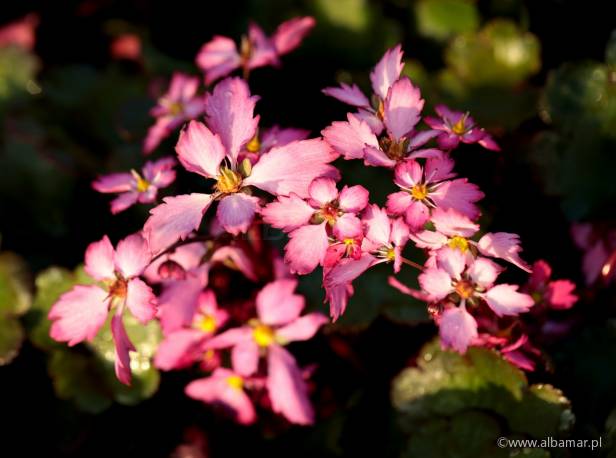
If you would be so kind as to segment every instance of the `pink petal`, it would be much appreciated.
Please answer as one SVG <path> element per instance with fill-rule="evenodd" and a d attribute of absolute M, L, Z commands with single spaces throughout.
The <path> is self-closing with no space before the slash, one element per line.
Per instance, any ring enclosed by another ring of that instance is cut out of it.
<path fill-rule="evenodd" d="M 297 279 L 281 279 L 269 283 L 257 294 L 256 301 L 257 313 L 260 321 L 269 326 L 280 326 L 292 322 L 298 318 L 305 305 L 305 297 L 294 293 L 297 283 Z"/>
<path fill-rule="evenodd" d="M 527 272 L 531 272 L 530 266 L 521 259 L 518 253 L 522 250 L 519 240 L 519 235 L 510 233 L 501 232 L 497 233 L 489 233 L 484 235 L 478 242 L 477 247 L 482 254 L 506 260 Z"/>
<path fill-rule="evenodd" d="M 252 69 L 268 65 L 279 65 L 279 59 L 273 41 L 268 38 L 263 30 L 255 23 L 251 22 L 249 25 L 249 32 L 248 36 L 252 47 L 248 63 L 248 68 Z"/>
<path fill-rule="evenodd" d="M 206 74 L 206 83 L 210 84 L 217 79 L 227 75 L 240 66 L 240 56 L 238 53 L 235 42 L 231 38 L 220 36 L 215 36 L 212 40 L 204 45 L 199 52 L 196 58 L 196 63 Z"/>
<path fill-rule="evenodd" d="M 195 363 L 203 355 L 203 343 L 207 336 L 199 330 L 195 329 L 181 329 L 166 336 L 164 340 L 160 342 L 155 355 L 154 363 L 157 368 L 166 371 L 186 368 Z"/>
<path fill-rule="evenodd" d="M 188 125 L 180 134 L 176 149 L 179 159 L 182 164 L 188 171 L 199 174 L 207 178 L 216 178 L 219 171 L 219 166 L 225 155 L 225 150 L 223 145 L 219 136 L 211 132 L 203 123 L 192 120 Z"/>
<path fill-rule="evenodd" d="M 464 237 L 470 237 L 479 230 L 479 226 L 471 221 L 469 218 L 453 209 L 448 209 L 446 210 L 438 208 L 432 212 L 431 219 L 434 224 L 437 231 L 450 237 L 458 235 Z"/>
<path fill-rule="evenodd" d="M 549 283 L 546 293 L 546 299 L 553 309 L 564 310 L 572 307 L 578 299 L 577 295 L 573 294 L 576 286 L 574 283 L 568 280 L 557 280 Z"/>
<path fill-rule="evenodd" d="M 266 152 L 275 146 L 282 146 L 297 140 L 304 140 L 309 136 L 310 131 L 304 129 L 294 128 L 282 128 L 275 125 L 267 129 L 266 129 L 260 134 L 261 150 L 262 152 Z"/>
<path fill-rule="evenodd" d="M 173 169 L 176 163 L 175 159 L 170 157 L 165 157 L 153 162 L 149 161 L 144 165 L 143 170 L 144 177 L 159 189 L 169 186 L 174 181 L 176 177 L 175 171 Z"/>
<path fill-rule="evenodd" d="M 359 159 L 364 157 L 364 148 L 368 145 L 378 148 L 378 140 L 367 123 L 354 116 L 350 112 L 347 116 L 348 122 L 336 121 L 326 128 L 321 132 L 325 140 L 340 154 L 347 160 L 354 159 Z"/>
<path fill-rule="evenodd" d="M 308 224 L 315 210 L 296 194 L 292 193 L 289 197 L 279 195 L 278 199 L 264 207 L 260 212 L 265 222 L 278 229 L 282 229 L 286 232 L 291 231 L 301 226 Z"/>
<path fill-rule="evenodd" d="M 468 313 L 464 307 L 453 307 L 445 310 L 440 318 L 439 327 L 439 331 L 442 344 L 446 347 L 452 348 L 459 353 L 464 354 L 469 346 L 478 336 L 477 327 L 477 323 L 470 313 Z"/>
<path fill-rule="evenodd" d="M 388 131 L 395 139 L 399 140 L 411 131 L 417 123 L 424 105 L 424 101 L 421 97 L 419 89 L 413 86 L 410 80 L 406 76 L 396 81 L 389 89 L 384 107 L 384 122 Z"/>
<path fill-rule="evenodd" d="M 466 178 L 462 178 L 443 182 L 436 190 L 430 193 L 430 197 L 438 207 L 445 209 L 454 209 L 471 219 L 475 219 L 481 214 L 475 203 L 484 197 L 484 193 L 480 190 L 478 186 L 468 182 Z"/>
<path fill-rule="evenodd" d="M 517 315 L 528 311 L 534 305 L 534 301 L 530 295 L 517 292 L 519 286 L 507 284 L 501 284 L 495 286 L 486 292 L 484 297 L 488 305 L 498 316 L 509 315 Z"/>
<path fill-rule="evenodd" d="M 253 342 L 253 330 L 249 327 L 245 326 L 243 327 L 230 329 L 208 340 L 205 344 L 205 349 L 219 349 L 233 347 L 247 341 L 249 342 Z"/>
<path fill-rule="evenodd" d="M 106 321 L 108 310 L 107 292 L 96 286 L 89 286 L 77 285 L 71 290 L 63 294 L 53 306 L 49 313 L 48 318 L 53 321 L 49 335 L 56 341 L 67 342 L 70 347 L 85 340 L 91 341 Z"/>
<path fill-rule="evenodd" d="M 120 271 L 126 279 L 140 275 L 150 262 L 151 257 L 147 243 L 140 233 L 136 233 L 129 236 L 119 242 L 117 248 L 114 258 L 116 269 Z"/>
<path fill-rule="evenodd" d="M 403 284 L 399 281 L 393 276 L 388 276 L 388 284 L 403 294 L 410 296 L 418 300 L 428 302 L 429 300 L 428 296 L 423 292 L 419 290 L 411 288 Z"/>
<path fill-rule="evenodd" d="M 339 87 L 329 87 L 322 90 L 325 95 L 335 98 L 340 101 L 353 106 L 369 108 L 371 103 L 368 99 L 357 85 L 349 85 L 345 83 L 341 83 Z"/>
<path fill-rule="evenodd" d="M 408 192 L 404 191 L 400 191 L 389 195 L 388 194 L 386 206 L 388 212 L 394 216 L 399 215 L 405 213 L 408 207 L 413 203 L 414 199 Z"/>
<path fill-rule="evenodd" d="M 314 423 L 314 413 L 307 392 L 307 387 L 293 357 L 283 348 L 277 345 L 273 345 L 269 347 L 268 356 L 268 369 L 267 386 L 272 405 L 272 410 L 283 415 L 288 420 L 293 423 L 306 425 Z"/>
<path fill-rule="evenodd" d="M 333 201 L 338 198 L 338 192 L 335 181 L 330 178 L 317 178 L 311 182 L 309 186 L 308 191 L 311 201 L 314 201 L 313 205 L 318 206 L 323 206 Z"/>
<path fill-rule="evenodd" d="M 343 241 L 346 239 L 355 239 L 359 237 L 363 234 L 362 223 L 360 219 L 353 214 L 347 213 L 338 218 L 334 226 L 333 231 L 334 235 L 338 240 Z"/>
<path fill-rule="evenodd" d="M 366 232 L 365 234 L 368 239 L 373 242 L 380 245 L 388 245 L 390 240 L 391 226 L 390 220 L 385 210 L 380 208 L 375 203 L 367 207 L 362 218 L 366 226 Z"/>
<path fill-rule="evenodd" d="M 453 291 L 452 284 L 452 280 L 448 273 L 444 270 L 436 268 L 427 268 L 419 275 L 418 280 L 421 287 L 429 296 L 432 301 L 437 301 L 443 299 Z"/>
<path fill-rule="evenodd" d="M 85 271 L 92 277 L 97 280 L 111 279 L 115 278 L 114 249 L 107 235 L 105 235 L 100 241 L 91 243 L 86 250 L 85 255 Z"/>
<path fill-rule="evenodd" d="M 409 189 L 422 181 L 423 174 L 423 170 L 420 164 L 414 160 L 407 160 L 397 164 L 394 172 L 395 174 L 394 182 L 400 187 Z"/>
<path fill-rule="evenodd" d="M 405 220 L 408 224 L 411 231 L 416 232 L 424 228 L 425 223 L 429 220 L 430 216 L 430 211 L 428 207 L 422 202 L 413 200 L 410 204 L 405 213 Z"/>
<path fill-rule="evenodd" d="M 387 96 L 388 90 L 399 77 L 404 65 L 402 61 L 403 53 L 399 44 L 397 46 L 388 50 L 377 64 L 371 73 L 370 78 L 374 92 L 384 101 Z"/>
<path fill-rule="evenodd" d="M 448 240 L 446 236 L 438 232 L 430 231 L 427 230 L 416 233 L 409 234 L 409 238 L 415 243 L 418 248 L 427 248 L 432 250 L 436 250 L 446 244 Z"/>
<path fill-rule="evenodd" d="M 206 111 L 208 124 L 214 132 L 218 134 L 234 164 L 241 148 L 245 143 L 254 137 L 259 120 L 259 116 L 253 117 L 255 105 L 259 97 L 251 96 L 247 83 L 242 78 L 227 78 L 216 85 L 212 93 L 206 100 Z"/>
<path fill-rule="evenodd" d="M 347 286 L 372 266 L 376 264 L 378 261 L 375 257 L 369 254 L 363 254 L 358 260 L 350 258 L 343 259 L 340 263 L 330 270 L 325 275 L 323 282 L 324 287 L 328 290 L 332 290 L 332 289 L 342 285 Z"/>
<path fill-rule="evenodd" d="M 353 294 L 353 287 L 349 284 L 342 284 L 330 288 L 326 288 L 326 300 L 330 305 L 330 315 L 334 323 L 344 312 L 348 304 L 349 299 Z"/>
<path fill-rule="evenodd" d="M 169 282 L 164 288 L 158 299 L 158 315 L 164 334 L 166 335 L 183 327 L 190 326 L 198 306 L 198 301 L 200 293 L 205 285 L 203 279 L 192 275 L 190 275 L 184 280 Z"/>
<path fill-rule="evenodd" d="M 503 269 L 492 261 L 485 258 L 478 257 L 469 268 L 467 272 L 474 283 L 479 286 L 486 289 L 490 288 L 494 283 L 496 279 Z"/>
<path fill-rule="evenodd" d="M 302 41 L 315 25 L 316 21 L 312 17 L 306 16 L 293 18 L 280 24 L 272 37 L 272 40 L 279 55 L 283 55 L 288 53 L 298 47 Z"/>
<path fill-rule="evenodd" d="M 349 213 L 358 213 L 367 206 L 369 198 L 369 191 L 361 185 L 357 185 L 349 187 L 345 186 L 341 191 L 339 197 L 339 206 L 342 211 Z"/>
<path fill-rule="evenodd" d="M 454 279 L 459 280 L 466 265 L 466 255 L 459 250 L 448 247 L 444 247 L 439 250 L 437 254 L 437 261 L 440 269 L 446 271 L 449 276 Z"/>
<path fill-rule="evenodd" d="M 285 247 L 285 262 L 287 262 L 291 271 L 300 275 L 304 275 L 313 271 L 318 265 L 322 263 L 329 243 L 326 231 L 326 222 L 316 225 L 306 225 L 292 231 L 289 235 L 290 240 Z"/>
<path fill-rule="evenodd" d="M 117 197 L 111 201 L 111 214 L 117 214 L 127 209 L 133 205 L 138 201 L 140 197 L 140 193 L 136 192 L 126 192 L 121 194 Z"/>
<path fill-rule="evenodd" d="M 243 340 L 233 347 L 231 356 L 232 358 L 232 364 L 234 371 L 243 376 L 249 376 L 255 373 L 258 369 L 259 355 L 259 348 L 254 340 Z"/>
<path fill-rule="evenodd" d="M 295 341 L 302 341 L 307 340 L 313 337 L 319 329 L 322 326 L 329 321 L 328 318 L 320 313 L 311 313 L 301 317 L 282 327 L 276 331 L 276 335 L 277 339 L 282 341 L 284 344 Z"/>
<path fill-rule="evenodd" d="M 546 261 L 542 260 L 538 260 L 533 264 L 532 268 L 532 272 L 528 280 L 528 284 L 531 289 L 536 290 L 544 287 L 549 281 L 552 274 L 552 270 L 550 266 Z"/>
<path fill-rule="evenodd" d="M 378 167 L 394 168 L 398 162 L 389 158 L 379 147 L 368 146 L 363 149 L 364 155 L 364 161 L 366 165 Z"/>
<path fill-rule="evenodd" d="M 257 282 L 258 278 L 253 261 L 246 251 L 240 247 L 230 246 L 223 246 L 215 251 L 212 255 L 211 260 L 212 263 L 219 262 L 231 261 L 232 265 L 245 275 L 250 280 Z"/>
<path fill-rule="evenodd" d="M 212 201 L 212 196 L 207 194 L 200 194 L 194 193 L 189 195 L 180 195 L 163 199 L 164 203 L 156 207 L 150 211 L 151 215 L 146 222 L 144 228 L 144 233 L 149 243 L 150 249 L 153 255 L 161 252 L 179 239 L 185 239 L 192 231 L 197 230 L 200 225 L 203 215 L 210 205 Z"/>
<path fill-rule="evenodd" d="M 258 162 L 253 166 L 251 175 L 243 181 L 245 185 L 253 185 L 274 195 L 288 195 L 293 192 L 302 197 L 307 197 L 309 184 L 317 177 L 330 175 L 334 169 L 328 163 L 336 159 L 337 155 L 326 142 L 320 139 L 312 139 L 289 143 L 287 145 L 275 147 L 260 157 Z"/>
<path fill-rule="evenodd" d="M 107 175 L 100 177 L 92 183 L 92 187 L 97 191 L 103 193 L 117 193 L 131 191 L 134 181 L 133 176 L 129 173 L 115 173 L 113 174 Z"/>
<path fill-rule="evenodd" d="M 133 278 L 128 282 L 127 289 L 126 305 L 134 316 L 143 324 L 145 324 L 155 317 L 156 313 L 156 297 L 150 287 L 139 278 Z"/>
<path fill-rule="evenodd" d="M 478 141 L 479 144 L 485 148 L 489 150 L 496 151 L 500 151 L 500 147 L 499 146 L 490 135 L 486 134 L 482 139 Z"/>
<path fill-rule="evenodd" d="M 177 121 L 179 120 L 166 116 L 157 119 L 154 125 L 149 128 L 143 144 L 143 150 L 144 154 L 150 154 L 155 150 L 163 139 L 170 135 L 173 130 L 182 123 Z"/>
<path fill-rule="evenodd" d="M 234 235 L 238 235 L 239 233 L 246 232 L 253 220 L 255 214 L 259 207 L 259 200 L 257 197 L 248 195 L 243 193 L 236 193 L 225 196 L 219 203 L 217 210 L 217 218 L 224 229 L 228 232 Z"/>
<path fill-rule="evenodd" d="M 126 332 L 121 315 L 116 314 L 112 317 L 111 326 L 112 334 L 115 346 L 115 372 L 117 377 L 124 385 L 131 385 L 131 377 L 130 358 L 129 351 L 136 351 Z"/>

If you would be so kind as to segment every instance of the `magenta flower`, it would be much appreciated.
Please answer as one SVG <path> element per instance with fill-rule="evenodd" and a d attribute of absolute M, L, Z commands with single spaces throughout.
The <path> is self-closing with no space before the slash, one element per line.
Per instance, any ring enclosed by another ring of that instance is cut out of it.
<path fill-rule="evenodd" d="M 272 402 L 272 409 L 286 417 L 291 422 L 301 424 L 311 424 L 314 420 L 314 413 L 308 397 L 305 382 L 293 356 L 282 347 L 291 342 L 310 339 L 328 319 L 320 313 L 312 313 L 299 317 L 305 306 L 305 297 L 293 293 L 298 283 L 293 279 L 281 279 L 267 284 L 258 294 L 256 298 L 257 318 L 250 320 L 246 326 L 231 329 L 216 336 L 206 343 L 206 348 L 217 349 L 232 347 L 232 362 L 234 371 L 245 378 L 257 373 L 260 355 L 266 357 L 268 366 L 266 385 Z"/>
<path fill-rule="evenodd" d="M 244 390 L 245 378 L 229 369 L 217 368 L 210 377 L 203 378 L 193 381 L 186 386 L 185 391 L 186 395 L 194 399 L 196 399 L 208 404 L 218 405 L 224 407 L 238 423 L 246 425 L 256 422 L 256 415 L 254 407 L 248 395 Z"/>
<path fill-rule="evenodd" d="M 53 321 L 49 335 L 57 341 L 68 342 L 69 347 L 86 340 L 92 340 L 106 321 L 110 309 L 115 307 L 115 312 L 112 318 L 111 327 L 116 350 L 115 372 L 121 382 L 128 385 L 131 379 L 129 351 L 135 350 L 126 333 L 122 320 L 122 316 L 125 306 L 143 325 L 153 319 L 156 313 L 156 298 L 150 287 L 139 278 L 150 261 L 151 257 L 146 241 L 137 233 L 120 241 L 115 251 L 107 235 L 100 240 L 89 245 L 85 255 L 85 270 L 90 276 L 104 285 L 79 285 L 61 296 L 51 309 L 48 318 Z"/>
<path fill-rule="evenodd" d="M 423 120 L 433 129 L 441 132 L 436 139 L 440 148 L 446 151 L 450 151 L 458 146 L 460 142 L 469 144 L 473 143 L 477 143 L 487 149 L 500 152 L 500 148 L 488 133 L 483 129 L 477 126 L 472 117 L 465 113 L 454 111 L 443 105 L 436 105 L 435 110 L 439 118 L 428 116 Z"/>
<path fill-rule="evenodd" d="M 284 146 L 295 141 L 304 140 L 308 138 L 310 132 L 304 129 L 294 128 L 282 128 L 278 126 L 273 126 L 258 133 L 248 142 L 244 146 L 238 157 L 238 162 L 241 163 L 244 159 L 248 159 L 253 166 L 258 160 L 260 155 L 266 153 L 276 146 Z"/>
<path fill-rule="evenodd" d="M 469 183 L 467 179 L 462 178 L 451 180 L 455 175 L 452 171 L 454 163 L 451 159 L 445 156 L 427 159 L 423 169 L 418 162 L 411 160 L 401 162 L 396 166 L 394 183 L 403 190 L 389 195 L 387 201 L 387 210 L 392 216 L 403 215 L 412 232 L 423 228 L 424 224 L 429 220 L 432 210 L 436 208 L 447 209 L 451 208 L 474 220 L 481 214 L 475 203 L 485 196 L 476 185 Z"/>
<path fill-rule="evenodd" d="M 202 47 L 196 58 L 197 65 L 204 71 L 206 84 L 211 84 L 216 80 L 228 75 L 237 69 L 242 68 L 246 76 L 251 69 L 266 66 L 280 66 L 279 58 L 297 48 L 305 37 L 315 25 L 315 20 L 311 17 L 297 17 L 282 23 L 271 37 L 266 36 L 263 30 L 255 23 L 250 23 L 247 37 L 242 38 L 239 51 L 235 42 L 230 38 L 222 36 L 216 36 Z"/>
<path fill-rule="evenodd" d="M 218 331 L 225 324 L 229 317 L 228 313 L 224 310 L 219 308 L 214 293 L 209 289 L 200 294 L 197 307 L 193 316 L 191 326 L 178 329 L 166 335 L 163 341 L 159 344 L 154 361 L 158 369 L 167 370 L 181 369 L 190 366 L 202 358 L 205 352 L 204 343 Z"/>
<path fill-rule="evenodd" d="M 401 161 L 415 158 L 438 157 L 443 154 L 440 150 L 429 148 L 425 149 L 421 148 L 432 138 L 437 135 L 438 131 L 416 131 L 415 127 L 419 121 L 424 102 L 418 88 L 414 87 L 409 78 L 405 77 L 392 82 L 384 96 L 382 110 L 383 127 L 376 133 L 365 120 L 361 119 L 358 114 L 347 114 L 347 122 L 336 122 L 322 131 L 322 135 L 329 144 L 346 159 L 364 159 L 365 165 L 393 168 Z"/>
<path fill-rule="evenodd" d="M 309 185 L 307 199 L 302 199 L 294 193 L 287 197 L 282 196 L 265 207 L 261 212 L 265 221 L 274 227 L 281 229 L 289 233 L 290 240 L 285 248 L 285 259 L 293 273 L 307 274 L 323 263 L 329 244 L 329 239 L 335 236 L 336 231 L 345 231 L 344 227 L 355 224 L 360 224 L 356 215 L 364 209 L 368 203 L 368 191 L 362 186 L 343 187 L 342 191 L 338 192 L 335 181 L 329 178 L 317 178 Z"/>
<path fill-rule="evenodd" d="M 546 261 L 540 260 L 534 263 L 532 267 L 532 273 L 524 289 L 532 296 L 536 303 L 542 303 L 550 308 L 558 310 L 563 310 L 571 308 L 579 298 L 574 293 L 576 285 L 572 282 L 568 280 L 551 280 L 552 270 L 549 264 Z"/>
<path fill-rule="evenodd" d="M 145 154 L 151 153 L 160 143 L 165 138 L 184 123 L 201 115 L 205 108 L 204 101 L 204 97 L 198 95 L 197 92 L 199 85 L 199 78 L 177 72 L 173 74 L 168 91 L 158 101 L 156 106 L 152 108 L 150 114 L 156 118 L 155 124 L 149 129 L 143 145 L 143 150 Z"/>
<path fill-rule="evenodd" d="M 410 239 L 414 241 L 418 248 L 427 248 L 433 255 L 444 247 L 454 248 L 464 253 L 470 258 L 474 257 L 474 252 L 478 252 L 484 255 L 505 260 L 530 273 L 531 270 L 527 263 L 522 260 L 519 255 L 521 248 L 518 235 L 504 232 L 488 233 L 483 236 L 476 242 L 470 239 L 479 229 L 478 225 L 474 223 L 466 216 L 452 208 L 445 210 L 438 208 L 432 212 L 431 220 L 436 230 L 426 230 L 409 234 Z"/>
<path fill-rule="evenodd" d="M 116 173 L 100 177 L 92 183 L 92 187 L 97 191 L 103 193 L 117 193 L 119 194 L 111 203 L 111 213 L 116 214 L 125 210 L 136 203 L 150 203 L 156 201 L 158 190 L 169 186 L 175 179 L 176 175 L 173 169 L 176 161 L 172 158 L 162 158 L 154 162 L 150 161 L 146 162 L 140 174 L 134 170 L 129 173 Z"/>
<path fill-rule="evenodd" d="M 267 153 L 261 155 L 253 167 L 245 161 L 238 165 L 238 157 L 243 146 L 255 136 L 259 117 L 252 116 L 257 97 L 251 97 L 246 82 L 238 78 L 230 78 L 219 83 L 207 100 L 206 110 L 209 127 L 193 120 L 181 134 L 176 149 L 180 161 L 187 170 L 216 181 L 213 194 L 196 193 L 165 198 L 163 204 L 153 209 L 144 229 L 153 253 L 157 253 L 176 241 L 184 238 L 199 227 L 204 213 L 214 201 L 219 201 L 216 217 L 223 228 L 234 235 L 247 230 L 260 206 L 259 198 L 250 194 L 250 187 L 258 188 L 271 194 L 287 196 L 293 193 L 303 197 L 308 195 L 308 186 L 318 176 L 337 176 L 337 170 L 329 164 L 337 156 L 322 139 L 296 141 L 270 149 Z"/>
<path fill-rule="evenodd" d="M 502 284 L 494 285 L 496 279 L 502 269 L 493 262 L 485 258 L 476 258 L 467 266 L 468 259 L 460 250 L 446 247 L 438 251 L 435 264 L 425 269 L 418 278 L 422 290 L 426 292 L 431 302 L 439 302 L 445 300 L 452 301 L 458 304 L 458 309 L 454 311 L 445 311 L 439 324 L 444 345 L 449 346 L 462 353 L 466 351 L 467 346 L 477 337 L 477 325 L 475 320 L 466 309 L 466 305 L 475 306 L 484 301 L 497 316 L 510 315 L 516 315 L 528 311 L 534 304 L 533 298 L 526 294 L 518 292 L 518 285 Z"/>

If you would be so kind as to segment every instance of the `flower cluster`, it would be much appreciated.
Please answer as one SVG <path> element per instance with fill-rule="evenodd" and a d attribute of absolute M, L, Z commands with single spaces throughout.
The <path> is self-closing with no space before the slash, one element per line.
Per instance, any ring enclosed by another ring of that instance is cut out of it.
<path fill-rule="evenodd" d="M 175 159 L 165 158 L 146 163 L 141 173 L 134 171 L 101 177 L 92 184 L 100 192 L 119 193 L 110 208 L 115 214 L 137 203 L 156 203 L 141 231 L 119 242 L 115 250 L 106 236 L 86 250 L 85 269 L 99 284 L 76 287 L 61 297 L 50 312 L 52 338 L 72 345 L 94 338 L 113 309 L 111 324 L 116 350 L 116 372 L 121 382 L 130 383 L 130 353 L 134 348 L 123 326 L 123 315 L 130 312 L 142 323 L 158 319 L 164 335 L 154 361 L 160 370 L 177 370 L 197 365 L 208 374 L 185 387 L 187 396 L 221 407 L 243 425 L 255 422 L 259 409 L 270 409 L 296 424 L 311 424 L 316 416 L 310 401 L 310 370 L 302 369 L 285 345 L 310 339 L 330 320 L 318 312 L 302 314 L 306 299 L 295 292 L 299 277 L 321 268 L 324 293 L 333 322 L 343 315 L 354 292 L 352 283 L 379 264 L 391 264 L 396 274 L 404 267 L 417 269 L 420 289 L 409 288 L 391 276 L 389 284 L 425 303 L 440 331 L 441 343 L 463 354 L 471 344 L 496 348 L 512 362 L 530 370 L 535 366 L 527 354 L 538 351 L 530 342 L 530 332 L 519 316 L 541 307 L 568 309 L 576 300 L 571 282 L 550 280 L 550 267 L 538 262 L 533 269 L 521 258 L 519 236 L 504 232 L 483 232 L 479 225 L 481 189 L 456 173 L 452 150 L 464 143 L 474 143 L 498 152 L 496 141 L 467 114 L 436 106 L 436 117 L 423 116 L 424 101 L 418 88 L 403 73 L 403 55 L 400 45 L 386 52 L 370 74 L 373 93 L 369 99 L 356 85 L 343 84 L 322 91 L 354 107 L 345 121 L 335 121 L 314 138 L 301 128 L 261 127 L 256 102 L 247 81 L 249 70 L 266 65 L 279 65 L 279 57 L 296 48 L 314 24 L 313 18 L 296 18 L 282 24 L 270 38 L 254 23 L 239 47 L 229 38 L 219 36 L 204 45 L 196 59 L 208 85 L 221 81 L 201 92 L 199 77 L 174 74 L 169 89 L 151 112 L 157 119 L 146 138 L 144 151 L 153 152 L 162 139 L 183 125 L 174 151 L 184 170 L 202 176 L 205 191 L 167 196 L 159 203 L 157 194 L 175 179 Z M 336 160 L 361 160 L 367 166 L 385 168 L 390 175 L 390 193 L 385 202 L 371 203 L 369 190 L 361 184 L 340 185 L 341 173 L 332 163 Z M 498 281 L 505 262 L 533 275 L 525 287 Z M 282 259 L 263 237 L 265 224 L 289 235 Z M 420 260 L 404 257 L 410 247 L 423 254 Z M 223 78 L 236 69 L 243 69 L 243 77 Z"/>

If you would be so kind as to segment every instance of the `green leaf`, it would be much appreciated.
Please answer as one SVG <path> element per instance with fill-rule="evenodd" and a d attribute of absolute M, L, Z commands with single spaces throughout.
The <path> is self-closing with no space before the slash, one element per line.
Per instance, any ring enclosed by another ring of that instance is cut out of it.
<path fill-rule="evenodd" d="M 509 87 L 520 83 L 540 69 L 540 45 L 538 40 L 532 33 L 521 30 L 514 22 L 502 19 L 497 19 L 490 22 L 478 32 L 460 35 L 451 42 L 445 53 L 446 62 L 455 75 L 463 81 L 467 86 L 500 86 Z"/>
<path fill-rule="evenodd" d="M 456 422 L 456 416 L 479 411 L 489 415 L 497 422 L 503 422 L 508 428 L 498 434 L 508 436 L 517 434 L 540 438 L 551 435 L 555 437 L 569 430 L 574 422 L 569 402 L 560 391 L 548 385 L 537 385 L 529 386 L 523 373 L 495 352 L 484 348 L 470 348 L 464 356 L 454 352 L 441 350 L 438 341 L 433 341 L 423 348 L 417 360 L 417 367 L 405 369 L 394 380 L 392 388 L 392 401 L 398 412 L 403 430 L 412 433 L 418 426 L 428 421 L 438 421 Z M 454 440 L 455 431 L 449 433 L 447 440 Z M 483 441 L 477 438 L 477 448 Z M 490 439 L 496 430 L 491 428 Z M 457 430 L 464 429 L 461 422 Z M 452 429 L 451 423 L 446 427 Z"/>
<path fill-rule="evenodd" d="M 35 56 L 26 50 L 16 46 L 0 47 L 0 109 L 7 99 L 27 93 L 36 94 L 40 93 L 40 88 L 34 80 L 36 71 L 38 70 L 39 62 Z"/>
<path fill-rule="evenodd" d="M 315 0 L 314 5 L 325 19 L 328 23 L 350 30 L 348 31 L 359 32 L 363 31 L 370 25 L 370 11 L 366 0 L 338 0 L 333 2 L 329 0 Z"/>
<path fill-rule="evenodd" d="M 24 337 L 24 332 L 19 320 L 13 317 L 2 315 L 0 315 L 0 366 L 10 363 L 18 354 Z"/>
<path fill-rule="evenodd" d="M 421 35 L 439 40 L 445 40 L 457 34 L 462 33 L 473 32 L 478 28 L 480 18 L 476 7 L 472 1 L 466 0 L 423 0 L 415 3 L 415 11 L 418 29 Z"/>

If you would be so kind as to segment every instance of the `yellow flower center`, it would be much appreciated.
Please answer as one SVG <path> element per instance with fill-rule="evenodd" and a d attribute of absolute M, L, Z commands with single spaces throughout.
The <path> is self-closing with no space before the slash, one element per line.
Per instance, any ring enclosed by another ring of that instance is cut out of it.
<path fill-rule="evenodd" d="M 226 381 L 229 386 L 237 390 L 241 390 L 243 387 L 243 378 L 239 376 L 235 375 L 234 375 L 227 377 Z"/>
<path fill-rule="evenodd" d="M 119 299 L 124 299 L 127 294 L 127 289 L 128 283 L 124 278 L 118 277 L 114 282 L 110 284 L 109 289 L 109 296 Z"/>
<path fill-rule="evenodd" d="M 219 192 L 227 194 L 228 193 L 233 193 L 239 191 L 242 181 L 242 177 L 237 173 L 230 169 L 226 167 L 222 167 L 217 181 L 216 188 Z"/>
<path fill-rule="evenodd" d="M 466 128 L 465 123 L 466 116 L 462 116 L 452 127 L 452 131 L 457 135 L 462 135 L 466 132 Z"/>
<path fill-rule="evenodd" d="M 214 332 L 217 328 L 217 323 L 214 317 L 210 315 L 205 315 L 198 319 L 196 324 L 196 328 L 206 333 L 210 334 Z"/>
<path fill-rule="evenodd" d="M 412 187 L 410 192 L 412 197 L 417 200 L 420 201 L 424 200 L 428 195 L 428 190 L 426 185 L 424 184 L 417 184 Z"/>
<path fill-rule="evenodd" d="M 468 240 L 466 238 L 459 236 L 454 236 L 449 240 L 448 245 L 449 247 L 453 249 L 457 249 L 464 253 L 468 250 L 469 246 Z"/>
<path fill-rule="evenodd" d="M 456 293 L 463 299 L 467 299 L 472 296 L 472 295 L 474 291 L 473 285 L 466 281 L 460 281 L 456 284 L 455 289 Z"/>
<path fill-rule="evenodd" d="M 390 261 L 391 261 L 395 260 L 396 254 L 394 248 L 389 248 L 386 253 L 386 258 Z"/>
<path fill-rule="evenodd" d="M 344 245 L 349 246 L 353 246 L 355 244 L 355 240 L 351 238 L 345 238 L 343 241 Z"/>
<path fill-rule="evenodd" d="M 253 337 L 256 343 L 261 347 L 267 347 L 272 344 L 275 340 L 275 334 L 272 328 L 266 325 L 262 324 L 257 324 L 253 330 Z"/>
<path fill-rule="evenodd" d="M 145 192 L 149 189 L 150 185 L 151 184 L 136 171 L 133 169 L 131 173 L 133 177 L 136 181 L 136 188 L 138 192 L 143 193 L 141 192 Z"/>
<path fill-rule="evenodd" d="M 261 144 L 257 133 L 246 145 L 246 150 L 252 153 L 258 153 L 261 147 Z"/>
<path fill-rule="evenodd" d="M 184 108 L 182 103 L 175 101 L 177 102 L 172 102 L 167 105 L 167 109 L 170 115 L 174 116 L 178 116 L 182 113 Z"/>

